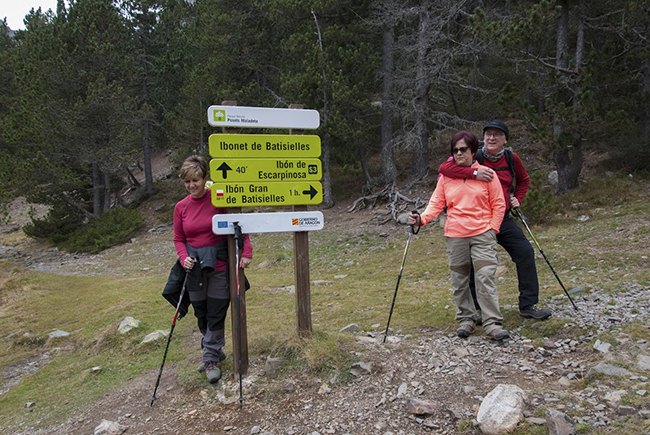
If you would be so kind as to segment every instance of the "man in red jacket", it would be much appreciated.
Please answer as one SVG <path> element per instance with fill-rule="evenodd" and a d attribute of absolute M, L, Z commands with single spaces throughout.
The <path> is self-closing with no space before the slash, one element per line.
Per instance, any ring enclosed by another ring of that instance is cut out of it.
<path fill-rule="evenodd" d="M 497 242 L 507 251 L 517 268 L 519 294 L 519 312 L 522 317 L 544 320 L 551 316 L 551 311 L 547 309 L 539 309 L 534 306 L 538 303 L 539 293 L 539 287 L 535 262 L 534 250 L 521 229 L 510 216 L 510 209 L 519 207 L 527 192 L 530 184 L 530 179 L 519 156 L 509 149 L 504 148 L 509 138 L 509 130 L 505 122 L 498 120 L 493 120 L 484 127 L 484 161 L 479 169 L 463 167 L 449 161 L 444 162 L 439 169 L 440 173 L 451 178 L 477 179 L 488 182 L 496 175 L 500 181 L 506 201 L 506 209 L 504 218 L 497 236 Z M 512 152 L 515 177 L 511 174 L 506 157 L 505 152 Z M 473 280 L 469 283 L 474 294 Z"/>

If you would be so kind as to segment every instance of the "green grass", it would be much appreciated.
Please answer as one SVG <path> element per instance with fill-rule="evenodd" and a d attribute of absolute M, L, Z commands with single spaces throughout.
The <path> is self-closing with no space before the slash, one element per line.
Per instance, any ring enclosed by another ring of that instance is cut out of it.
<path fill-rule="evenodd" d="M 38 358 L 48 351 L 53 357 L 34 374 L 23 374 L 20 384 L 0 397 L 0 423 L 4 428 L 21 420 L 29 425 L 47 425 L 72 415 L 75 409 L 97 399 L 135 377 L 158 370 L 166 341 L 145 345 L 139 343 L 148 332 L 169 328 L 174 309 L 159 295 L 175 257 L 172 242 L 151 246 L 139 242 L 105 256 L 105 260 L 130 267 L 125 276 L 65 276 L 27 270 L 0 263 L 0 366 L 6 369 Z M 338 331 L 354 321 L 363 330 L 380 334 L 385 327 L 407 241 L 407 227 L 388 224 L 381 227 L 364 222 L 354 224 L 345 216 L 329 218 L 326 210 L 325 230 L 310 233 L 310 279 L 321 283 L 310 285 L 313 333 L 302 337 L 296 332 L 295 295 L 286 289 L 294 283 L 293 256 L 293 235 L 282 233 L 252 235 L 255 261 L 247 273 L 253 288 L 246 294 L 250 359 L 263 359 L 271 355 L 288 359 L 282 371 L 347 372 L 356 345 L 350 335 Z M 622 292 L 629 288 L 622 283 L 650 286 L 650 271 L 647 247 L 650 243 L 647 221 L 650 205 L 643 180 L 607 179 L 602 185 L 587 183 L 579 189 L 558 199 L 566 212 L 549 224 L 530 228 L 566 287 Z M 444 239 L 440 227 L 432 224 L 411 238 L 390 327 L 399 333 L 417 335 L 420 331 L 432 328 L 446 333 L 453 332 L 455 308 L 451 292 Z M 500 247 L 499 262 L 503 273 L 497 280 L 506 328 L 523 326 L 521 333 L 539 344 L 545 336 L 555 340 L 572 337 L 579 332 L 560 318 L 524 323 L 518 314 L 515 266 Z M 191 313 L 176 326 L 166 365 L 198 356 L 194 319 Z M 542 257 L 537 258 L 542 301 L 564 292 Z M 200 382 L 192 364 L 180 364 L 177 373 L 186 388 L 198 388 Z M 126 315 L 141 320 L 140 328 L 122 336 L 116 330 Z M 632 323 L 624 332 L 635 340 L 646 338 L 647 329 Z M 147 252 L 162 249 L 169 262 L 155 263 Z M 48 334 L 57 328 L 73 333 L 68 337 L 48 340 Z M 35 411 L 26 413 L 25 402 L 38 402 Z M 585 214 L 591 216 L 587 222 L 577 222 L 576 217 Z M 2 243 L 16 243 L 15 236 L 9 234 Z M 527 427 L 522 433 L 537 433 L 538 428 Z M 616 337 L 604 336 L 599 339 L 614 342 Z M 90 369 L 97 365 L 102 369 L 95 374 Z"/>

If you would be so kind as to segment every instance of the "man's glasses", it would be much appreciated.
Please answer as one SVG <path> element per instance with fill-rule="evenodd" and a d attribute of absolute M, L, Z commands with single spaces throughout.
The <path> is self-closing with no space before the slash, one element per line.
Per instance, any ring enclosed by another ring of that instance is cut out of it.
<path fill-rule="evenodd" d="M 454 148 L 453 150 L 453 154 L 459 153 L 463 154 L 462 153 L 468 152 L 466 151 L 470 148 L 467 146 L 463 146 L 465 147 Z"/>
<path fill-rule="evenodd" d="M 485 134 L 484 132 L 484 137 L 488 138 L 491 137 L 497 138 L 500 137 L 505 136 L 505 133 L 501 132 L 486 132 Z"/>

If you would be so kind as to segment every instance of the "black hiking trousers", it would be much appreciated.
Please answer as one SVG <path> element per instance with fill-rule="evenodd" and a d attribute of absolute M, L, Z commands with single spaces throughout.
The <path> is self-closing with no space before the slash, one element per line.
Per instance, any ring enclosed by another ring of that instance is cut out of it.
<path fill-rule="evenodd" d="M 516 265 L 518 281 L 519 299 L 519 311 L 524 310 L 529 308 L 538 303 L 539 293 L 539 287 L 535 259 L 535 255 L 533 247 L 525 236 L 522 230 L 510 216 L 508 211 L 501 225 L 499 234 L 497 234 L 497 243 L 503 247 Z M 476 308 L 480 309 L 476 296 L 474 277 L 474 272 L 472 269 L 470 277 L 470 287 Z"/>

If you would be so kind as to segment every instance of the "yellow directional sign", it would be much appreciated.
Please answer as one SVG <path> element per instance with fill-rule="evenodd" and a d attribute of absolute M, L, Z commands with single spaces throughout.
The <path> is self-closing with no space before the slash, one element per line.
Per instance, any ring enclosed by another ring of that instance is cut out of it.
<path fill-rule="evenodd" d="M 305 159 L 212 159 L 210 162 L 210 169 L 211 179 L 216 182 L 265 181 L 263 182 L 282 181 L 296 181 L 319 180 L 322 178 L 322 165 L 320 160 L 316 158 L 307 158 Z"/>
<path fill-rule="evenodd" d="M 212 134 L 209 138 L 209 152 L 211 157 L 216 158 L 296 158 L 319 157 L 321 153 L 321 144 L 320 137 L 315 135 L 268 135 L 246 134 Z"/>
<path fill-rule="evenodd" d="M 278 206 L 287 205 L 311 205 L 320 204 L 323 200 L 323 191 L 321 183 L 317 181 L 297 181 L 295 182 L 268 182 L 215 183 L 210 187 L 212 196 L 212 204 L 216 207 L 268 206 L 274 205 Z"/>

